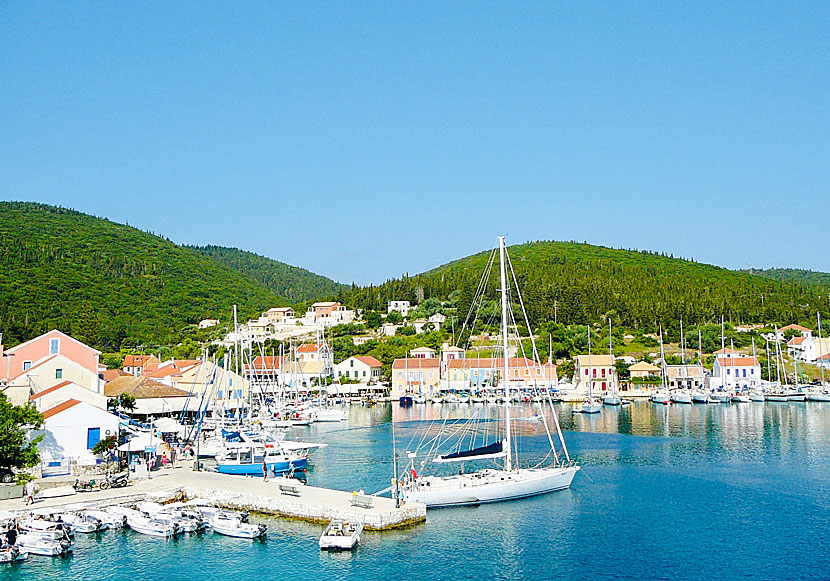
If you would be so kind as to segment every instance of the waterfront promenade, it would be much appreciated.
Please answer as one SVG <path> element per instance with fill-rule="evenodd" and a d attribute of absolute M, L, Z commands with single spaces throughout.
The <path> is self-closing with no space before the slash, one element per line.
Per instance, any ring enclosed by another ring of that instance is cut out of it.
<path fill-rule="evenodd" d="M 277 516 L 323 523 L 335 518 L 362 522 L 367 530 L 388 530 L 426 521 L 426 508 L 423 504 L 411 502 L 396 507 L 393 498 L 370 497 L 370 506 L 354 506 L 355 498 L 364 496 L 353 491 L 343 491 L 303 485 L 281 478 L 267 480 L 226 475 L 210 472 L 196 472 L 184 467 L 153 472 L 151 479 L 131 480 L 129 487 L 72 494 L 38 500 L 35 504 L 26 506 L 23 499 L 0 501 L 0 510 L 21 511 L 36 508 L 50 508 L 82 503 L 100 506 L 129 503 L 149 499 L 164 502 L 185 495 L 188 499 L 201 498 L 226 508 L 241 509 Z M 66 488 L 72 488 L 68 482 Z"/>

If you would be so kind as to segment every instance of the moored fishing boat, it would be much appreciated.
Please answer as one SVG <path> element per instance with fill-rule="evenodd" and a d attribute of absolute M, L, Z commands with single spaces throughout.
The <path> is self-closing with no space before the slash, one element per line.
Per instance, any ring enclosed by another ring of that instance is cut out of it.
<path fill-rule="evenodd" d="M 269 471 L 279 474 L 305 469 L 307 465 L 307 458 L 295 453 L 285 453 L 281 449 L 267 448 L 260 444 L 252 442 L 243 442 L 234 444 L 227 444 L 223 452 L 216 455 L 217 471 L 224 474 L 263 476 L 263 465 L 266 465 Z"/>
<path fill-rule="evenodd" d="M 73 550 L 73 544 L 68 536 L 61 539 L 56 539 L 47 533 L 35 531 L 31 531 L 18 535 L 16 539 L 15 545 L 22 552 L 35 555 L 46 556 L 58 556 L 67 554 Z"/>
<path fill-rule="evenodd" d="M 255 539 L 265 536 L 267 529 L 266 525 L 262 524 L 253 524 L 245 522 L 236 515 L 224 511 L 220 511 L 213 515 L 207 522 L 215 533 L 237 538 Z"/>

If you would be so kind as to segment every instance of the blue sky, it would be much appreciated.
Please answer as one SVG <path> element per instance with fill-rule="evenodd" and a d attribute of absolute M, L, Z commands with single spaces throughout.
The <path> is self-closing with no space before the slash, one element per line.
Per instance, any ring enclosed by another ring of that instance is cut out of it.
<path fill-rule="evenodd" d="M 733 268 L 784 266 L 830 271 L 830 40 L 830 6 L 820 3 L 455 3 L 205 4 L 4 2 L 0 7 L 0 198 L 62 205 L 162 234 L 177 242 L 240 247 L 347 282 L 369 283 L 428 268 L 493 246 L 496 234 L 507 233 L 509 244 L 538 239 L 577 240 L 617 247 L 657 250 Z"/>

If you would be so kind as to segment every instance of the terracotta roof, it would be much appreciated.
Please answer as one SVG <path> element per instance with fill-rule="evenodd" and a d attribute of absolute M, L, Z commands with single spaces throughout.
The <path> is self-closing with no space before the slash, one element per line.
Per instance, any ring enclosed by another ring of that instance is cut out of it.
<path fill-rule="evenodd" d="M 501 369 L 503 365 L 503 358 L 478 358 L 472 357 L 464 359 L 453 359 L 449 361 L 449 368 L 454 369 Z M 521 358 L 509 358 L 509 368 L 539 367 L 539 365 L 532 360 L 523 357 Z M 549 368 L 549 364 L 545 364 L 540 367 Z"/>
<path fill-rule="evenodd" d="M 121 369 L 107 369 L 102 374 L 104 382 L 108 382 L 120 376 L 129 376 L 130 374 L 126 372 Z"/>
<path fill-rule="evenodd" d="M 644 361 L 640 361 L 630 367 L 629 366 L 629 371 L 660 371 L 660 367 L 654 365 L 650 363 Z"/>
<path fill-rule="evenodd" d="M 802 336 L 795 336 L 790 339 L 787 344 L 790 345 L 799 345 L 803 343 L 806 339 L 806 337 Z"/>
<path fill-rule="evenodd" d="M 63 387 L 64 387 L 73 383 L 67 380 L 59 383 L 51 387 L 41 391 L 35 394 L 32 394 L 29 398 L 30 400 L 34 400 L 42 396 L 53 392 L 58 390 Z"/>
<path fill-rule="evenodd" d="M 430 352 L 435 354 L 436 350 L 426 346 L 422 346 L 420 347 L 414 348 L 409 352 L 416 353 L 421 353 L 421 352 L 425 353 Z"/>
<path fill-rule="evenodd" d="M 797 324 L 791 324 L 786 326 L 779 329 L 779 332 L 784 332 L 788 330 L 805 331 L 811 331 L 811 329 L 805 327 Z"/>
<path fill-rule="evenodd" d="M 148 374 L 147 373 L 147 377 L 154 378 L 159 378 L 168 377 L 172 375 L 180 375 L 182 371 L 180 368 L 174 365 L 169 365 Z"/>
<path fill-rule="evenodd" d="M 408 368 L 414 370 L 420 368 L 422 369 L 427 368 L 438 368 L 440 363 L 439 359 L 433 358 L 400 358 L 394 360 L 392 367 L 394 369 L 399 369 Z"/>
<path fill-rule="evenodd" d="M 70 399 L 49 409 L 43 412 L 42 415 L 45 420 L 64 411 L 82 402 L 75 399 Z"/>
<path fill-rule="evenodd" d="M 167 397 L 185 397 L 189 395 L 189 392 L 162 384 L 147 377 L 140 377 L 124 376 L 114 379 L 105 385 L 105 395 L 108 397 L 114 397 L 123 393 L 127 393 L 137 399 Z"/>
<path fill-rule="evenodd" d="M 15 376 L 8 379 L 8 384 L 20 377 L 27 374 L 55 358 L 59 355 L 55 354 L 42 359 L 33 364 L 30 368 L 21 372 Z"/>
<path fill-rule="evenodd" d="M 320 344 L 315 343 L 313 344 L 306 343 L 301 345 L 297 348 L 297 352 L 315 352 L 319 350 Z"/>
<path fill-rule="evenodd" d="M 280 369 L 282 361 L 279 356 L 257 356 L 254 360 L 252 365 L 245 365 L 246 369 L 267 370 Z"/>
<path fill-rule="evenodd" d="M 340 302 L 316 302 L 312 304 L 313 309 L 315 307 L 340 306 Z"/>
<path fill-rule="evenodd" d="M 718 364 L 723 366 L 730 367 L 738 367 L 755 366 L 759 366 L 758 360 L 754 357 L 733 357 L 733 358 L 718 360 Z"/>
<path fill-rule="evenodd" d="M 716 354 L 736 353 L 738 352 L 728 347 L 724 348 L 716 351 L 713 353 Z"/>
<path fill-rule="evenodd" d="M 371 367 L 382 367 L 382 363 L 379 360 L 372 356 L 355 356 L 355 360 L 356 359 L 367 365 Z"/>
<path fill-rule="evenodd" d="M 614 360 L 612 356 L 607 354 L 595 354 L 590 356 L 590 366 L 605 366 L 607 367 L 614 366 Z M 577 360 L 580 366 L 589 366 L 589 355 L 577 355 Z"/>
<path fill-rule="evenodd" d="M 139 366 L 143 367 L 152 360 L 155 360 L 155 362 L 160 363 L 160 361 L 153 355 L 126 355 L 122 367 L 130 366 L 129 367 Z"/>
<path fill-rule="evenodd" d="M 830 360 L 830 353 L 826 354 L 816 358 L 819 360 Z"/>

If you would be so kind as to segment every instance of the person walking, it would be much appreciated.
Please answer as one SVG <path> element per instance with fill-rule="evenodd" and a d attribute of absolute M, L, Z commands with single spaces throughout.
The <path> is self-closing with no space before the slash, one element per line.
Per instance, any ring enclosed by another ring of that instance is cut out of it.
<path fill-rule="evenodd" d="M 34 502 L 35 488 L 35 484 L 33 480 L 29 480 L 25 485 L 26 499 L 26 505 L 32 504 Z"/>
<path fill-rule="evenodd" d="M 263 459 L 262 468 L 264 477 L 264 481 L 267 481 L 268 472 L 268 468 L 267 463 L 265 459 Z"/>

